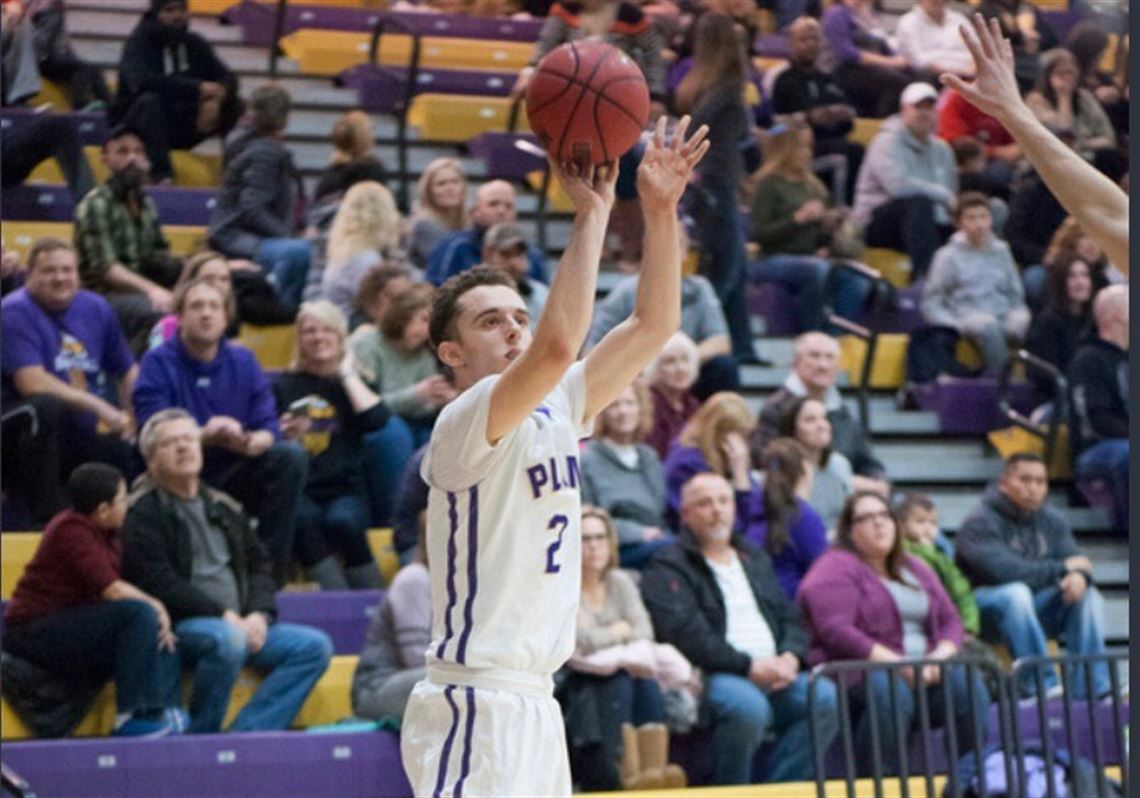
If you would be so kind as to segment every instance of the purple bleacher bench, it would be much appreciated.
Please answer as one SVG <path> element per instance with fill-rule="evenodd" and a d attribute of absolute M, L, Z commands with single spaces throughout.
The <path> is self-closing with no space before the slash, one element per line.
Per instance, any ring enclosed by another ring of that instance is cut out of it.
<path fill-rule="evenodd" d="M 103 113 L 99 112 L 73 112 L 58 114 L 73 120 L 76 124 L 78 134 L 82 144 L 86 146 L 101 146 L 105 139 L 109 128 Z M 35 119 L 44 115 L 34 109 L 20 108 L 4 108 L 0 118 L 0 128 L 14 132 L 18 131 Z"/>
<path fill-rule="evenodd" d="M 286 35 L 304 29 L 358 32 L 371 32 L 383 15 L 393 21 L 393 33 L 412 33 L 420 35 L 530 42 L 537 40 L 543 19 L 519 19 L 408 12 L 390 12 L 386 15 L 379 12 L 346 7 L 293 5 L 287 7 L 282 33 Z M 244 0 L 221 14 L 222 21 L 241 27 L 243 45 L 268 46 L 272 41 L 277 4 Z"/>
<path fill-rule="evenodd" d="M 127 798 L 263 798 L 293 795 L 309 798 L 406 798 L 412 795 L 401 764 L 398 737 L 389 731 L 358 733 L 265 732 L 185 736 L 159 739 L 101 738 L 96 739 L 13 742 L 4 744 L 4 762 L 25 777 L 38 795 L 53 798 L 88 798 L 93 795 Z"/>
<path fill-rule="evenodd" d="M 6 188 L 0 196 L 0 219 L 16 221 L 72 221 L 74 217 L 74 206 L 69 189 L 65 186 L 31 184 Z M 216 201 L 216 189 L 199 189 L 165 186 L 153 186 L 145 189 L 156 203 L 160 220 L 164 225 L 207 226 Z"/>
<path fill-rule="evenodd" d="M 962 435 L 982 435 L 1008 425 L 1008 420 L 999 412 L 997 379 L 991 378 L 963 378 L 945 377 L 936 382 L 918 386 L 914 390 L 914 397 L 920 409 L 938 413 L 941 432 L 949 434 Z M 1027 414 L 1032 409 L 1033 399 L 1032 386 L 1028 383 L 1014 383 L 1009 388 L 1010 404 L 1020 412 Z"/>
<path fill-rule="evenodd" d="M 385 590 L 359 590 L 355 591 L 281 592 L 276 596 L 279 621 L 309 625 L 325 631 L 333 641 L 335 654 L 358 655 L 363 649 L 369 624 L 385 594 Z"/>
<path fill-rule="evenodd" d="M 525 141 L 540 149 L 537 137 L 531 134 L 524 134 L 499 131 L 487 131 L 469 140 L 468 151 L 485 162 L 487 177 L 521 181 L 532 172 L 545 169 L 547 164 L 545 159 L 516 146 L 517 141 Z"/>
<path fill-rule="evenodd" d="M 361 64 L 342 72 L 337 80 L 342 85 L 356 90 L 359 103 L 364 110 L 376 113 L 394 113 L 404 97 L 408 70 L 403 68 Z M 502 97 L 508 95 L 517 77 L 517 72 L 496 72 L 477 70 L 456 70 L 429 68 L 420 68 L 417 73 L 415 93 L 436 93 Z"/>
<path fill-rule="evenodd" d="M 757 284 L 749 282 L 746 286 L 746 302 L 750 316 L 761 316 L 765 322 L 765 335 L 770 336 L 784 336 L 795 335 L 800 332 L 795 315 L 793 298 L 787 288 L 778 283 L 769 283 Z"/>

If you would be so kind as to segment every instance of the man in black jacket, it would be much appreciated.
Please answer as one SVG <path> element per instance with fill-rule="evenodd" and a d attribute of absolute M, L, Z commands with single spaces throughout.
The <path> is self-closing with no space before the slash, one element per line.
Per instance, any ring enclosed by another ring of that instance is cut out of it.
<path fill-rule="evenodd" d="M 732 486 L 718 474 L 706 473 L 695 475 L 682 489 L 681 515 L 684 526 L 679 545 L 660 550 L 643 572 L 641 590 L 659 640 L 675 645 L 705 676 L 704 714 L 714 737 L 715 784 L 753 784 L 753 757 L 769 730 L 778 738 L 768 759 L 766 781 L 805 781 L 814 778 L 813 753 L 808 714 L 808 674 L 801 670 L 810 643 L 795 606 L 783 594 L 766 553 L 733 536 L 735 508 Z M 818 738 L 826 747 L 838 730 L 835 687 L 823 679 L 814 686 Z"/>
<path fill-rule="evenodd" d="M 275 584 L 267 554 L 237 501 L 200 483 L 202 455 L 199 426 L 186 410 L 174 408 L 158 412 L 144 424 L 139 443 L 148 468 L 147 477 L 136 485 L 123 531 L 123 576 L 162 602 L 171 616 L 183 662 L 195 665 L 197 672 L 190 706 L 191 732 L 219 732 L 228 708 L 232 689 L 242 667 L 248 665 L 268 675 L 230 725 L 229 730 L 286 730 L 332 658 L 332 644 L 326 633 L 306 626 L 276 623 Z"/>
<path fill-rule="evenodd" d="M 217 57 L 211 44 L 199 35 L 188 31 L 189 17 L 187 0 L 151 0 L 150 7 L 125 43 L 120 57 L 118 90 L 110 115 L 113 124 L 122 123 L 148 132 L 147 151 L 156 183 L 173 177 L 169 149 L 189 149 L 213 135 L 225 136 L 236 124 L 243 109 L 238 93 L 238 77 Z"/>
<path fill-rule="evenodd" d="M 1094 317 L 1098 335 L 1079 349 L 1069 367 L 1073 417 L 1071 427 L 1074 437 L 1075 473 L 1081 481 L 1103 481 L 1111 491 L 1116 528 L 1127 535 L 1129 514 L 1129 437 L 1130 393 L 1129 342 L 1129 298 L 1127 285 L 1117 285 L 1103 289 L 1094 301 Z"/>

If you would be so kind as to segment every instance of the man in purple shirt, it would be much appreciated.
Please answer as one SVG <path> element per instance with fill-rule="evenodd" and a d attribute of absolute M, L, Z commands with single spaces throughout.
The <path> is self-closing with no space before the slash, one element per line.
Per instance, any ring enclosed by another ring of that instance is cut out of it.
<path fill-rule="evenodd" d="M 229 321 L 224 297 L 215 286 L 197 280 L 175 298 L 174 310 L 179 320 L 179 335 L 144 356 L 133 397 L 140 424 L 162 408 L 179 407 L 186 409 L 200 425 L 205 457 L 203 477 L 208 483 L 236 497 L 258 522 L 258 533 L 271 553 L 278 582 L 282 584 L 292 551 L 296 506 L 307 476 L 308 455 L 298 444 L 281 441 L 277 420 L 277 410 L 270 385 L 251 351 L 223 340 Z"/>
<path fill-rule="evenodd" d="M 76 466 L 92 460 L 114 465 L 129 477 L 141 470 L 133 445 L 135 431 L 130 395 L 138 373 L 114 313 L 102 297 L 79 288 L 77 257 L 70 243 L 46 237 L 35 242 L 29 255 L 25 287 L 9 294 L 0 305 L 2 329 L 2 386 L 5 423 L 4 473 L 14 479 L 13 495 L 27 503 L 28 522 L 39 525 L 63 507 L 61 484 Z M 118 406 L 109 401 L 111 382 L 117 388 Z"/>

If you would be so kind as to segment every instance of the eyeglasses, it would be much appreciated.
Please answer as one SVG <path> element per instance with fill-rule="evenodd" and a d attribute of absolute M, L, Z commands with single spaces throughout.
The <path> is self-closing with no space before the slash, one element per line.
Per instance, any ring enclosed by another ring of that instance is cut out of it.
<path fill-rule="evenodd" d="M 873 520 L 890 520 L 891 516 L 890 512 L 884 509 L 884 510 L 860 514 L 853 517 L 851 522 L 854 524 L 861 524 Z"/>
<path fill-rule="evenodd" d="M 583 544 L 593 542 L 599 542 L 607 540 L 607 535 L 601 534 L 594 534 L 592 535 L 584 535 L 580 538 Z"/>

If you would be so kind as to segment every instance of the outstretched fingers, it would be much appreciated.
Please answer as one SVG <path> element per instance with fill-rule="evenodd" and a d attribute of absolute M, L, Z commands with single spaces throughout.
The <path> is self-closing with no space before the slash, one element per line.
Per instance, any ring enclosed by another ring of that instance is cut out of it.
<path fill-rule="evenodd" d="M 690 169 L 696 166 L 703 158 L 710 148 L 710 142 L 707 140 L 702 140 L 695 148 L 685 155 L 686 161 Z M 708 128 L 702 128 L 704 131 Z"/>
<path fill-rule="evenodd" d="M 674 151 L 680 152 L 686 143 L 685 138 L 688 128 L 691 123 L 691 117 L 686 113 L 679 121 L 674 131 L 672 143 Z"/>

